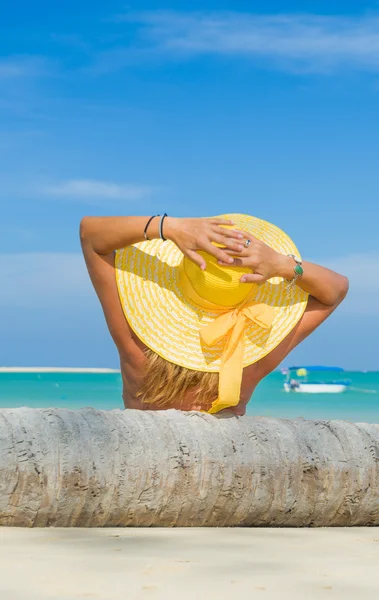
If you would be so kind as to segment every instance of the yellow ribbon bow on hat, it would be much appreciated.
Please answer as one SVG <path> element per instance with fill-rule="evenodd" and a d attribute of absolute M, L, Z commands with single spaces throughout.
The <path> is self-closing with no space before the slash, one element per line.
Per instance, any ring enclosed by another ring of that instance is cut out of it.
<path fill-rule="evenodd" d="M 205 344 L 209 346 L 215 345 L 230 333 L 226 343 L 221 361 L 219 376 L 219 394 L 217 400 L 213 402 L 211 409 L 207 412 L 212 414 L 231 406 L 236 406 L 239 402 L 243 368 L 245 329 L 247 319 L 265 329 L 270 329 L 274 318 L 274 310 L 271 306 L 260 303 L 254 303 L 247 305 L 243 305 L 219 316 L 211 323 L 204 326 L 200 331 L 200 335 Z"/>

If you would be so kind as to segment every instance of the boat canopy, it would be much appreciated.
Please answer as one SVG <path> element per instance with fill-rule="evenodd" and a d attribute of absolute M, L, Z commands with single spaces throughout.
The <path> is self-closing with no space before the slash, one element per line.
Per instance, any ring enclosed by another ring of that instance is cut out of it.
<path fill-rule="evenodd" d="M 300 369 L 304 369 L 307 371 L 335 371 L 342 372 L 345 370 L 344 369 L 340 367 L 320 366 L 291 366 L 286 370 L 291 371 L 295 370 L 296 371 Z"/>

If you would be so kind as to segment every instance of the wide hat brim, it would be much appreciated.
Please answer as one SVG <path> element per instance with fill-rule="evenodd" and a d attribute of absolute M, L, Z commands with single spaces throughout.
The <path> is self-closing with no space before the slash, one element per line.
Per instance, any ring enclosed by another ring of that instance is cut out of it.
<path fill-rule="evenodd" d="M 221 312 L 202 308 L 183 293 L 180 277 L 183 254 L 173 242 L 158 239 L 139 243 L 117 250 L 115 258 L 116 279 L 121 304 L 127 321 L 140 340 L 148 347 L 166 360 L 190 369 L 207 372 L 218 372 L 225 344 L 224 339 L 213 346 L 206 346 L 200 336 L 201 328 L 215 320 Z M 274 310 L 274 318 L 271 328 L 265 329 L 250 320 L 246 325 L 243 363 L 244 367 L 255 363 L 273 350 L 291 331 L 301 318 L 307 305 L 308 294 L 296 285 L 289 290 L 287 281 L 279 277 L 275 277 L 258 286 L 254 301 L 272 306 Z M 297 248 L 289 236 L 276 226 L 266 221 L 247 215 L 230 214 L 219 217 L 234 220 L 235 228 L 249 233 L 284 255 L 291 253 L 300 256 Z"/>

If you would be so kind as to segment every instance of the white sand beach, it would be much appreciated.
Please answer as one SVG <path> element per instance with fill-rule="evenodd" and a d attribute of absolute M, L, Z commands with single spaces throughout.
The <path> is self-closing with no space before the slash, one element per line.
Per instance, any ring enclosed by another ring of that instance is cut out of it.
<path fill-rule="evenodd" d="M 322 528 L 148 529 L 115 528 L 103 529 L 40 529 L 0 528 L 0 596 L 2 600 L 72 600 L 80 598 L 90 598 L 102 600 L 131 600 L 149 598 L 161 600 L 214 600 L 262 598 L 268 600 L 298 600 L 326 598 L 349 600 L 375 600 L 379 595 L 379 527 L 348 527 L 344 528 Z"/>

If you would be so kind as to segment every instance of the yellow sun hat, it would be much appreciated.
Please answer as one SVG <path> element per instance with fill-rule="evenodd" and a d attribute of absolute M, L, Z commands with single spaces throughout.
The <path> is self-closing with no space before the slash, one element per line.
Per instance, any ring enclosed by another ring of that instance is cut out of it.
<path fill-rule="evenodd" d="M 198 266 L 186 257 L 172 241 L 156 239 L 142 242 L 117 250 L 115 258 L 116 279 L 120 299 L 125 316 L 132 329 L 144 344 L 166 360 L 189 369 L 205 372 L 219 372 L 219 394 L 208 413 L 214 413 L 239 403 L 243 368 L 256 362 L 268 354 L 287 336 L 303 315 L 307 304 L 308 294 L 296 285 L 288 291 L 288 282 L 280 277 L 272 278 L 262 284 L 240 282 L 241 275 L 252 270 L 241 267 L 219 265 L 216 258 L 204 252 L 199 252 L 206 259 L 206 270 L 202 271 Z M 233 221 L 235 229 L 247 232 L 268 245 L 279 253 L 301 255 L 293 242 L 278 226 L 252 216 L 240 214 L 228 214 L 216 217 Z"/>

